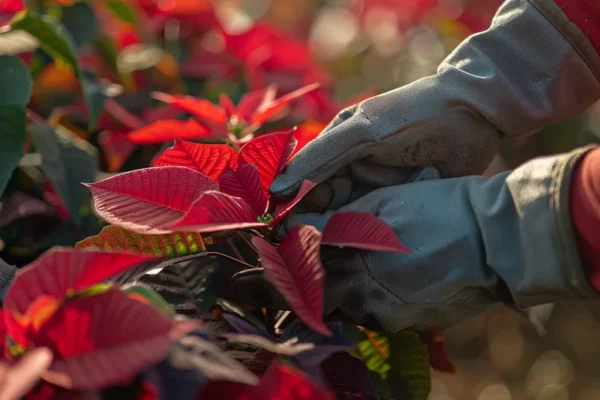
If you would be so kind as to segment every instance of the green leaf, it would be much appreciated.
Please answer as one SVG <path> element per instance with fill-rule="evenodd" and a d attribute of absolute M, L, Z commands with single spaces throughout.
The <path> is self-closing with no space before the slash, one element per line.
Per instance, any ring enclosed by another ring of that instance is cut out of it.
<path fill-rule="evenodd" d="M 42 16 L 32 11 L 24 11 L 19 13 L 12 19 L 11 24 L 14 29 L 20 29 L 25 31 L 40 41 L 40 48 L 50 55 L 57 62 L 69 66 L 82 84 L 83 95 L 89 112 L 89 130 L 93 129 L 102 109 L 104 92 L 100 95 L 89 74 L 84 74 L 80 69 L 77 56 L 75 42 L 69 33 L 62 24 L 58 23 L 56 19 L 48 16 Z"/>
<path fill-rule="evenodd" d="M 54 129 L 34 125 L 31 129 L 31 137 L 36 150 L 42 155 L 42 169 L 52 184 L 69 211 L 70 218 L 75 224 L 80 225 L 82 216 L 90 213 L 90 191 L 80 183 L 94 182 L 97 170 L 97 151 L 93 146 L 79 138 L 74 134 L 61 126 Z"/>
<path fill-rule="evenodd" d="M 103 61 L 120 79 L 120 83 L 129 88 L 134 87 L 134 81 L 132 75 L 120 71 L 118 64 L 118 52 L 113 40 L 113 39 L 105 35 L 98 35 L 94 43 L 96 52 Z"/>
<path fill-rule="evenodd" d="M 182 314 L 194 317 L 200 317 L 207 313 L 217 303 L 218 285 L 215 279 L 215 272 L 217 268 L 216 260 L 212 256 L 201 259 L 172 265 L 165 268 L 157 274 L 146 274 L 138 280 L 148 285 L 166 300 L 178 314 Z M 204 263 L 199 265 L 200 261 Z"/>
<path fill-rule="evenodd" d="M 98 32 L 98 27 L 93 8 L 87 2 L 79 2 L 67 7 L 63 7 L 61 20 L 64 25 L 71 35 L 77 47 L 93 42 Z"/>
<path fill-rule="evenodd" d="M 367 330 L 361 330 L 358 341 L 357 340 L 358 353 L 360 357 L 365 363 L 368 369 L 378 374 L 384 379 L 386 378 L 391 367 L 388 361 L 390 354 L 390 348 L 388 338 L 376 332 Z"/>
<path fill-rule="evenodd" d="M 71 36 L 55 18 L 40 15 L 32 11 L 22 11 L 15 16 L 10 23 L 13 29 L 20 29 L 25 31 L 34 37 L 39 40 L 41 48 L 55 59 L 55 61 L 65 64 L 72 68 L 76 76 L 80 76 L 79 66 L 73 40 Z"/>
<path fill-rule="evenodd" d="M 91 71 L 87 70 L 83 70 L 81 76 L 81 82 L 86 101 L 88 107 L 89 119 L 88 124 L 89 130 L 93 130 L 96 125 L 104 107 L 105 102 L 107 98 L 105 86 L 97 81 L 95 74 Z"/>
<path fill-rule="evenodd" d="M 126 293 L 128 297 L 141 301 L 152 306 L 162 313 L 170 317 L 174 317 L 176 314 L 172 307 L 155 291 L 150 286 L 140 283 L 134 283 L 123 286 L 121 290 Z"/>
<path fill-rule="evenodd" d="M 4 191 L 7 184 L 23 153 L 23 147 L 26 140 L 26 116 L 25 107 L 30 98 L 32 82 L 28 67 L 18 58 L 13 56 L 0 56 L 0 196 Z"/>
<path fill-rule="evenodd" d="M 105 0 L 105 5 L 111 12 L 115 16 L 122 21 L 130 24 L 137 25 L 138 23 L 137 11 L 128 3 L 121 0 Z"/>
<path fill-rule="evenodd" d="M 427 400 L 431 390 L 431 371 L 428 359 L 429 359 L 427 346 L 420 339 L 418 333 L 407 330 L 403 330 L 389 337 L 390 349 L 389 363 L 391 367 L 387 377 L 388 382 L 393 398 L 401 398 L 401 394 L 409 392 L 413 400 Z"/>

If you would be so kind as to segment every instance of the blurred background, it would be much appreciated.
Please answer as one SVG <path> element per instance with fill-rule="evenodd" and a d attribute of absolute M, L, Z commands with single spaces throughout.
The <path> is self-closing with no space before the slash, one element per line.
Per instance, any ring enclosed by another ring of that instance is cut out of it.
<path fill-rule="evenodd" d="M 148 109 L 141 99 L 149 99 L 148 92 L 152 90 L 187 93 L 215 100 L 222 91 L 235 97 L 248 90 L 275 83 L 285 92 L 315 81 L 322 82 L 324 90 L 307 98 L 293 111 L 296 120 L 311 124 L 318 130 L 343 107 L 366 97 L 406 84 L 435 72 L 438 64 L 467 36 L 487 28 L 501 0 L 289 0 L 140 0 L 135 2 L 140 11 L 139 25 L 119 23 L 100 5 L 94 4 L 95 17 L 103 38 L 111 38 L 115 52 L 112 68 L 98 68 L 97 57 L 106 62 L 105 47 L 97 40 L 89 47 L 81 38 L 80 55 L 82 64 L 94 67 L 99 75 L 119 84 L 115 87 L 119 103 L 147 121 L 161 119 L 161 108 Z M 600 305 L 566 303 L 540 307 L 522 314 L 503 307 L 446 331 L 446 342 L 459 372 L 455 375 L 434 374 L 432 400 L 600 400 Z M 67 126 L 99 150 L 101 174 L 124 171 L 148 162 L 159 147 L 140 149 L 118 140 L 114 130 L 107 129 L 92 138 L 79 125 L 78 117 L 61 108 L 72 103 L 77 84 L 69 73 L 44 59 L 30 39 L 22 35 L 0 39 L 0 52 L 24 54 L 37 75 L 31 107 L 43 117 Z M 600 106 L 595 106 L 586 113 L 525 140 L 506 140 L 487 175 L 516 167 L 532 157 L 565 151 L 591 142 L 600 143 Z M 29 238 L 22 232 L 26 223 L 20 218 L 18 227 L 4 212 L 11 205 L 5 197 L 0 217 L 3 258 L 21 263 L 43 247 L 40 243 L 72 244 L 99 226 L 50 240 L 36 231 Z M 79 6 L 77 1 L 61 1 L 63 22 L 75 32 L 85 28 L 77 13 L 65 20 L 65 11 Z M 33 155 L 25 162 L 11 184 L 35 174 L 36 159 Z M 44 191 L 44 200 L 52 202 L 53 191 Z M 133 81 L 125 78 L 126 73 L 134 73 Z M 139 71 L 146 71 L 144 76 L 135 75 Z"/>

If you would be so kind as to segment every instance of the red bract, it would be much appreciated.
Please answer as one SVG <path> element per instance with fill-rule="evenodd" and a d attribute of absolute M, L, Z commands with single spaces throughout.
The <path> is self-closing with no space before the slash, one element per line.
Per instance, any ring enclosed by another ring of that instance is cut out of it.
<path fill-rule="evenodd" d="M 0 13 L 16 13 L 20 11 L 25 9 L 24 3 L 23 0 L 0 0 Z"/>
<path fill-rule="evenodd" d="M 287 235 L 280 246 L 276 248 L 262 238 L 255 237 L 251 240 L 258 250 L 261 264 L 264 268 L 266 278 L 277 288 L 291 308 L 305 324 L 315 331 L 330 337 L 332 333 L 322 320 L 323 306 L 323 290 L 324 272 L 320 257 L 320 247 L 321 233 L 311 226 L 303 225 L 297 225 Z"/>
<path fill-rule="evenodd" d="M 192 203 L 205 191 L 218 189 L 217 183 L 205 175 L 189 168 L 172 166 L 142 169 L 120 174 L 102 181 L 86 185 L 91 189 L 95 202 L 97 212 L 105 219 L 110 222 L 140 233 L 166 233 L 160 229 L 168 226 L 183 216 L 189 209 Z"/>
<path fill-rule="evenodd" d="M 220 187 L 222 192 L 231 196 L 242 198 L 252 209 L 255 215 L 261 215 L 265 213 L 267 209 L 267 198 L 262 187 L 258 168 L 252 164 L 246 164 L 239 166 L 236 171 L 231 170 L 224 173 L 220 179 Z"/>
<path fill-rule="evenodd" d="M 128 298 L 123 292 L 113 289 L 95 296 L 74 298 L 63 305 L 56 311 L 33 337 L 32 341 L 35 345 L 48 347 L 54 352 L 55 358 L 48 372 L 43 375 L 45 380 L 63 387 L 74 389 L 96 389 L 129 381 L 145 366 L 157 362 L 163 357 L 173 341 L 198 326 L 195 322 L 178 323 L 168 319 L 155 309 L 136 300 Z"/>
<path fill-rule="evenodd" d="M 162 153 L 153 161 L 152 166 L 156 167 L 163 166 L 182 166 L 194 169 L 203 173 L 213 180 L 217 181 L 226 168 L 236 169 L 238 154 L 232 147 L 226 145 L 206 144 L 199 144 L 176 139 L 173 146 Z"/>
<path fill-rule="evenodd" d="M 190 140 L 206 138 L 214 136 L 211 130 L 199 122 L 194 120 L 183 121 L 177 120 L 161 120 L 131 132 L 128 135 L 128 139 L 135 143 L 142 144 L 159 143 L 171 141 L 175 139 L 186 139 Z"/>
<path fill-rule="evenodd" d="M 291 366 L 282 364 L 277 361 L 273 361 L 257 386 L 252 386 L 229 382 L 219 381 L 209 382 L 198 396 L 198 400 L 208 399 L 215 400 L 331 400 L 335 400 L 335 396 L 325 388 L 319 385 L 303 373 Z"/>
<path fill-rule="evenodd" d="M 372 214 L 361 212 L 339 212 L 332 215 L 323 233 L 322 244 L 343 247 L 351 247 L 365 250 L 410 253 L 410 251 L 400 242 L 395 233 L 387 224 Z"/>
<path fill-rule="evenodd" d="M 123 271 L 156 258 L 143 255 L 126 253 L 106 253 L 98 251 L 76 251 L 65 249 L 57 249 L 46 252 L 35 261 L 19 271 L 14 281 L 9 288 L 4 299 L 4 319 L 9 334 L 19 345 L 26 345 L 27 341 L 26 334 L 27 330 L 41 324 L 58 306 L 61 301 L 68 296 L 78 293 Z"/>
<path fill-rule="evenodd" d="M 292 101 L 318 88 L 319 84 L 312 84 L 285 95 L 277 100 L 275 87 L 270 87 L 246 94 L 242 98 L 236 108 L 226 95 L 221 95 L 220 106 L 214 104 L 204 99 L 198 99 L 190 96 L 176 95 L 171 95 L 163 93 L 155 93 L 154 98 L 179 108 L 193 115 L 202 120 L 215 126 L 215 131 L 219 136 L 229 132 L 244 135 L 255 131 L 281 111 Z"/>

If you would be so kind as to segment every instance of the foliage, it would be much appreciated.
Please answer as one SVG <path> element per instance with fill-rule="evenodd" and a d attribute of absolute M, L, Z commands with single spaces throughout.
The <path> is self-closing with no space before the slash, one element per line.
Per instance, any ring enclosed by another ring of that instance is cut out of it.
<path fill-rule="evenodd" d="M 5 294 L 0 319 L 1 334 L 0 389 L 1 398 L 63 398 L 85 396 L 156 399 L 160 398 L 263 399 L 426 398 L 430 387 L 430 366 L 453 373 L 439 333 L 376 332 L 324 318 L 324 270 L 320 257 L 321 246 L 349 247 L 372 251 L 409 253 L 389 226 L 372 214 L 335 212 L 322 233 L 310 225 L 298 225 L 286 233 L 282 221 L 316 185 L 306 180 L 292 200 L 272 199 L 268 189 L 296 153 L 306 146 L 344 106 L 334 101 L 330 75 L 310 54 L 308 45 L 261 21 L 237 33 L 221 18 L 226 9 L 205 0 L 53 1 L 0 1 L 0 38 L 18 34 L 27 44 L 0 56 L 0 192 L 3 206 L 0 221 L 4 258 L 22 267 Z M 292 311 L 259 309 L 237 302 L 229 281 L 234 272 L 260 267 Z M 216 38 L 222 48 L 217 53 L 205 45 Z"/>

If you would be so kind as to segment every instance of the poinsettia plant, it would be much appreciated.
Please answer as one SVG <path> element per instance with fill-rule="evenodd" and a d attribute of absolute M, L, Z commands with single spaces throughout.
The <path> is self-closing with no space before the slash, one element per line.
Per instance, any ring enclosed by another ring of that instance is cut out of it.
<path fill-rule="evenodd" d="M 306 180 L 293 199 L 282 201 L 269 195 L 269 186 L 298 152 L 319 134 L 337 111 L 375 93 L 367 92 L 346 103 L 334 102 L 333 77 L 313 56 L 308 40 L 291 36 L 264 19 L 242 29 L 249 19 L 218 3 L 200 0 L 156 1 L 0 0 L 1 43 L 0 66 L 0 124 L 4 129 L 0 141 L 0 229 L 2 257 L 19 264 L 19 271 L 0 260 L 2 307 L 0 314 L 0 399 L 124 398 L 145 399 L 378 399 L 399 398 L 426 399 L 430 390 L 430 368 L 453 373 L 440 332 L 403 331 L 392 334 L 338 321 L 324 313 L 324 282 L 327 273 L 321 262 L 321 247 L 338 247 L 387 252 L 409 252 L 388 225 L 369 213 L 335 212 L 322 232 L 310 225 L 286 226 L 286 219 L 316 184 Z M 234 273 L 258 267 L 288 305 L 285 310 L 261 309 L 242 302 L 230 282 Z"/>

